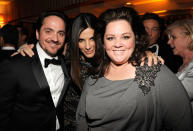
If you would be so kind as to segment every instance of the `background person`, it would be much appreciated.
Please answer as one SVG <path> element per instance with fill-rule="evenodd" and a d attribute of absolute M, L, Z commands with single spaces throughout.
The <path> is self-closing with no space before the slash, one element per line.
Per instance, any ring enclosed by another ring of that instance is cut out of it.
<path fill-rule="evenodd" d="M 183 63 L 179 69 L 176 75 L 181 81 L 189 95 L 192 106 L 193 108 L 193 20 L 183 19 L 185 20 L 178 20 L 168 26 L 167 31 L 169 38 L 168 44 L 169 44 L 173 51 L 174 55 L 177 55 L 183 58 Z"/>
<path fill-rule="evenodd" d="M 29 35 L 29 32 L 27 28 L 23 27 L 22 26 L 21 33 L 21 40 L 18 46 L 18 49 L 21 45 L 26 44 L 27 44 L 28 39 Z"/>
<path fill-rule="evenodd" d="M 164 59 L 165 63 L 165 65 L 169 67 L 174 73 L 176 73 L 182 62 L 180 61 L 182 61 L 180 57 L 176 56 L 173 55 L 172 50 L 170 47 L 169 45 L 168 47 L 167 40 L 168 40 L 164 32 L 165 31 L 164 20 L 158 15 L 154 13 L 145 13 L 142 17 L 142 22 L 148 35 L 149 44 L 148 46 L 148 50 L 149 50 L 153 53 L 154 53 L 159 56 L 160 56 Z"/>
<path fill-rule="evenodd" d="M 11 54 L 12 54 L 16 51 L 18 42 L 18 38 L 19 38 L 18 32 L 16 27 L 10 24 L 7 24 L 2 27 L 1 32 L 0 39 L 2 44 L 2 48 L 0 50 L 0 61 L 2 61 L 6 59 L 10 58 Z"/>

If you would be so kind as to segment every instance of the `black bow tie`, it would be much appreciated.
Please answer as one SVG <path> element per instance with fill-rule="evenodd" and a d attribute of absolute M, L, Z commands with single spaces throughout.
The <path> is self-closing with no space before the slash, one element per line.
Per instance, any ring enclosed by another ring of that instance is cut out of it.
<path fill-rule="evenodd" d="M 157 48 L 158 47 L 154 46 L 149 48 L 146 50 L 153 52 L 151 53 L 155 53 L 157 49 Z"/>
<path fill-rule="evenodd" d="M 44 63 L 45 61 L 45 66 L 44 64 L 45 68 L 47 68 L 49 64 L 60 65 L 61 65 L 61 60 L 57 60 L 53 58 L 54 59 L 49 59 L 45 58 Z"/>

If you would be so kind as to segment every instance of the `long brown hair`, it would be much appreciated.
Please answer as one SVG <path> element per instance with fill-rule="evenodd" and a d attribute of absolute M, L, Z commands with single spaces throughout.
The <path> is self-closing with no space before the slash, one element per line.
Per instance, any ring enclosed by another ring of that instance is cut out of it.
<path fill-rule="evenodd" d="M 81 52 L 78 45 L 79 39 L 80 34 L 86 29 L 88 28 L 92 28 L 94 31 L 96 28 L 96 24 L 98 20 L 98 18 L 92 14 L 88 13 L 81 13 L 75 18 L 72 25 L 71 34 L 70 48 L 71 50 L 71 72 L 70 72 L 73 82 L 81 89 L 83 85 L 84 81 L 82 79 L 81 74 L 80 76 L 81 66 L 80 60 L 81 58 Z M 90 62 L 93 65 L 91 66 L 95 66 L 98 59 L 98 55 L 94 55 L 94 57 L 89 59 L 85 58 L 85 60 Z M 95 52 L 101 52 L 97 50 L 99 50 L 102 49 L 97 46 L 99 45 L 95 45 Z"/>

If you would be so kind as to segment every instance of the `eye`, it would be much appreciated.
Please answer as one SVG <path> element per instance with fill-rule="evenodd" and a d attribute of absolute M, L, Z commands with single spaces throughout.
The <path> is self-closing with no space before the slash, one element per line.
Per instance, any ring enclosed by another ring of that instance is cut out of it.
<path fill-rule="evenodd" d="M 83 39 L 79 39 L 78 42 L 80 43 L 84 41 Z"/>
<path fill-rule="evenodd" d="M 172 39 L 176 39 L 176 36 L 172 35 L 171 36 Z"/>
<path fill-rule="evenodd" d="M 148 29 L 149 28 L 145 27 L 145 30 L 148 31 Z"/>
<path fill-rule="evenodd" d="M 45 31 L 46 34 L 50 34 L 51 32 L 52 31 L 48 29 L 46 30 Z"/>
<path fill-rule="evenodd" d="M 63 32 L 59 32 L 59 36 L 63 37 L 64 35 L 65 37 L 65 33 Z"/>
<path fill-rule="evenodd" d="M 152 31 L 156 32 L 160 30 L 159 29 L 158 27 L 154 27 L 153 26 Z"/>
<path fill-rule="evenodd" d="M 89 39 L 94 41 L 94 37 L 92 37 Z"/>
<path fill-rule="evenodd" d="M 168 35 L 168 38 L 173 40 L 177 38 L 176 36 L 172 35 Z"/>
<path fill-rule="evenodd" d="M 112 41 L 114 38 L 115 37 L 106 37 L 107 40 Z"/>
<path fill-rule="evenodd" d="M 131 37 L 129 36 L 123 36 L 123 39 L 129 39 Z"/>

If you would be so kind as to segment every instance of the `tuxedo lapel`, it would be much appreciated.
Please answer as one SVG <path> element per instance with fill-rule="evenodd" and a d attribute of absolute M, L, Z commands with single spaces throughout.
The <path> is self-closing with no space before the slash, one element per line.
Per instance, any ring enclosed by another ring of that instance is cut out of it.
<path fill-rule="evenodd" d="M 32 67 L 33 73 L 38 84 L 40 88 L 44 88 L 45 90 L 45 92 L 49 101 L 54 105 L 50 91 L 48 82 L 47 81 L 46 77 L 43 70 L 39 57 L 37 52 L 36 45 L 34 49 L 33 48 L 34 53 L 33 60 L 32 65 L 31 63 Z"/>
<path fill-rule="evenodd" d="M 47 97 L 53 102 L 49 87 L 49 84 L 48 83 L 42 67 L 37 51 L 36 47 L 35 46 L 34 51 L 33 49 L 35 55 L 33 56 L 32 69 L 35 77 L 40 87 L 41 88 L 45 88 L 47 92 L 46 94 L 50 97 Z M 59 98 L 57 105 L 59 105 L 59 104 L 63 98 L 64 95 L 69 84 L 70 80 L 70 78 L 67 70 L 63 59 L 61 58 L 60 57 L 61 61 L 61 64 L 62 70 L 64 74 L 64 85 Z"/>
<path fill-rule="evenodd" d="M 49 88 L 49 86 L 44 73 L 40 60 L 36 49 L 36 46 L 34 50 L 33 50 L 35 55 L 34 55 L 33 59 L 34 59 L 32 63 L 32 69 L 35 77 L 41 89 L 42 88 Z"/>
<path fill-rule="evenodd" d="M 64 62 L 63 58 L 59 58 L 61 59 L 61 65 L 64 75 L 64 83 L 63 90 L 62 88 L 61 94 L 58 101 L 57 106 L 58 106 L 63 98 L 67 88 L 68 88 L 69 83 L 71 79 L 70 78 L 70 77 L 66 68 L 66 66 Z"/>

